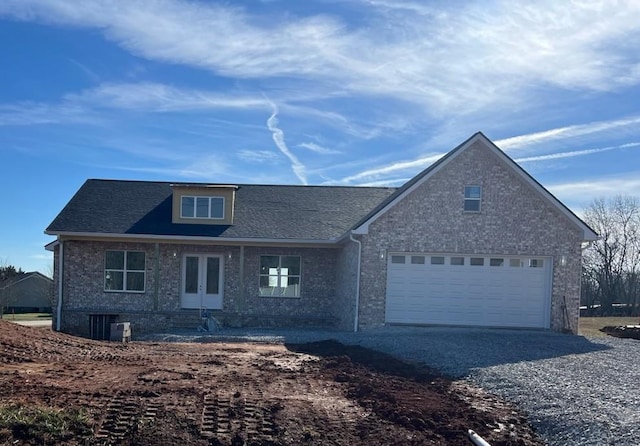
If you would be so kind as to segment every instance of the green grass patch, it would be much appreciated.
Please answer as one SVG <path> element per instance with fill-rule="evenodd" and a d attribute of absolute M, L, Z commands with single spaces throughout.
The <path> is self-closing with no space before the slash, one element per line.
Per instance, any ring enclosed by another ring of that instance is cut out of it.
<path fill-rule="evenodd" d="M 84 438 L 89 438 L 93 436 L 92 426 L 90 418 L 85 410 L 72 408 L 62 410 L 54 408 L 29 406 L 17 403 L 0 406 L 0 444 L 10 444 L 14 442 L 27 442 L 31 444 L 62 444 L 71 440 L 75 442 Z"/>
<path fill-rule="evenodd" d="M 11 321 L 15 320 L 16 321 L 27 321 L 48 320 L 52 319 L 52 313 L 18 313 L 14 314 L 10 313 L 6 313 L 2 315 L 2 319 Z"/>
<path fill-rule="evenodd" d="M 600 329 L 606 326 L 638 325 L 640 322 L 638 317 L 581 317 L 579 320 L 579 334 L 584 336 L 597 337 L 604 337 L 609 335 L 600 331 Z"/>

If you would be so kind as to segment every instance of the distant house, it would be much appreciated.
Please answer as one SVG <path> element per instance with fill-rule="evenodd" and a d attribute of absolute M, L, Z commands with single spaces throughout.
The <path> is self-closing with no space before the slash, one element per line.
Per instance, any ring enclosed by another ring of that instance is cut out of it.
<path fill-rule="evenodd" d="M 4 313 L 51 312 L 52 306 L 53 280 L 38 272 L 30 272 L 14 276 L 0 285 L 0 302 L 4 307 Z"/>
<path fill-rule="evenodd" d="M 46 247 L 53 252 L 56 288 L 54 323 L 55 329 L 95 338 L 110 322 L 131 321 L 133 333 L 197 325 L 204 308 L 225 326 L 318 326 L 357 330 L 395 324 L 515 327 L 577 331 L 582 242 L 596 239 L 596 233 L 480 132 L 476 134 L 399 188 L 207 184 L 129 181 L 87 180 L 45 231 L 58 238 Z"/>

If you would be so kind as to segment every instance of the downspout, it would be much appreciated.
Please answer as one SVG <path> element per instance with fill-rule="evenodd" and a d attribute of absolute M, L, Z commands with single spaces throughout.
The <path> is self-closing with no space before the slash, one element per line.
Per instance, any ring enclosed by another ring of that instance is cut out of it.
<path fill-rule="evenodd" d="M 358 332 L 359 316 L 360 293 L 361 267 L 361 262 L 362 246 L 361 242 L 353 237 L 353 233 L 350 231 L 349 237 L 351 241 L 355 242 L 358 246 L 358 254 L 357 275 L 356 288 L 355 305 L 354 328 L 353 332 Z"/>
<path fill-rule="evenodd" d="M 160 271 L 160 252 L 159 243 L 155 243 L 155 247 L 154 278 L 154 285 L 153 306 L 153 310 L 158 312 L 159 293 Z"/>
<path fill-rule="evenodd" d="M 56 313 L 56 331 L 60 333 L 61 325 L 61 314 L 63 295 L 63 276 L 64 254 L 64 242 L 60 239 L 59 248 L 58 283 L 58 295 Z"/>

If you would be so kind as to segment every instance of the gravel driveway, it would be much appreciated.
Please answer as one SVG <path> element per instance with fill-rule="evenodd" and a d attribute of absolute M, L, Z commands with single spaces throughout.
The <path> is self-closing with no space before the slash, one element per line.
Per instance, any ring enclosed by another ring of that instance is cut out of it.
<path fill-rule="evenodd" d="M 591 338 L 540 331 L 500 330 L 449 328 L 387 327 L 359 333 L 320 331 L 274 330 L 225 330 L 209 338 L 168 335 L 157 335 L 147 339 L 174 341 L 194 340 L 209 341 L 220 338 L 227 340 L 275 341 L 294 343 L 326 339 L 335 339 L 348 344 L 356 344 L 390 353 L 408 360 L 420 362 L 438 369 L 447 374 L 467 380 L 512 402 L 527 413 L 531 422 L 542 437 L 551 445 L 640 445 L 640 341 L 614 338 Z"/>

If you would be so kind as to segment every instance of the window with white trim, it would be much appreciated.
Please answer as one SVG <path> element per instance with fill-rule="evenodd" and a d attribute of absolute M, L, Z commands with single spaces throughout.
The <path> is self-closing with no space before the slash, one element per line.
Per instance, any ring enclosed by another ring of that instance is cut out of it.
<path fill-rule="evenodd" d="M 224 197 L 212 196 L 181 196 L 181 218 L 191 218 L 214 219 L 224 219 Z"/>
<path fill-rule="evenodd" d="M 301 271 L 301 256 L 274 255 L 262 255 L 260 259 L 259 296 L 300 297 Z"/>
<path fill-rule="evenodd" d="M 465 186 L 464 189 L 464 208 L 463 208 L 465 212 L 480 212 L 481 206 L 481 200 L 482 190 L 481 186 Z"/>
<path fill-rule="evenodd" d="M 105 263 L 104 290 L 107 291 L 145 292 L 145 279 L 146 273 L 145 268 L 146 256 L 144 251 L 110 250 L 105 251 Z"/>

